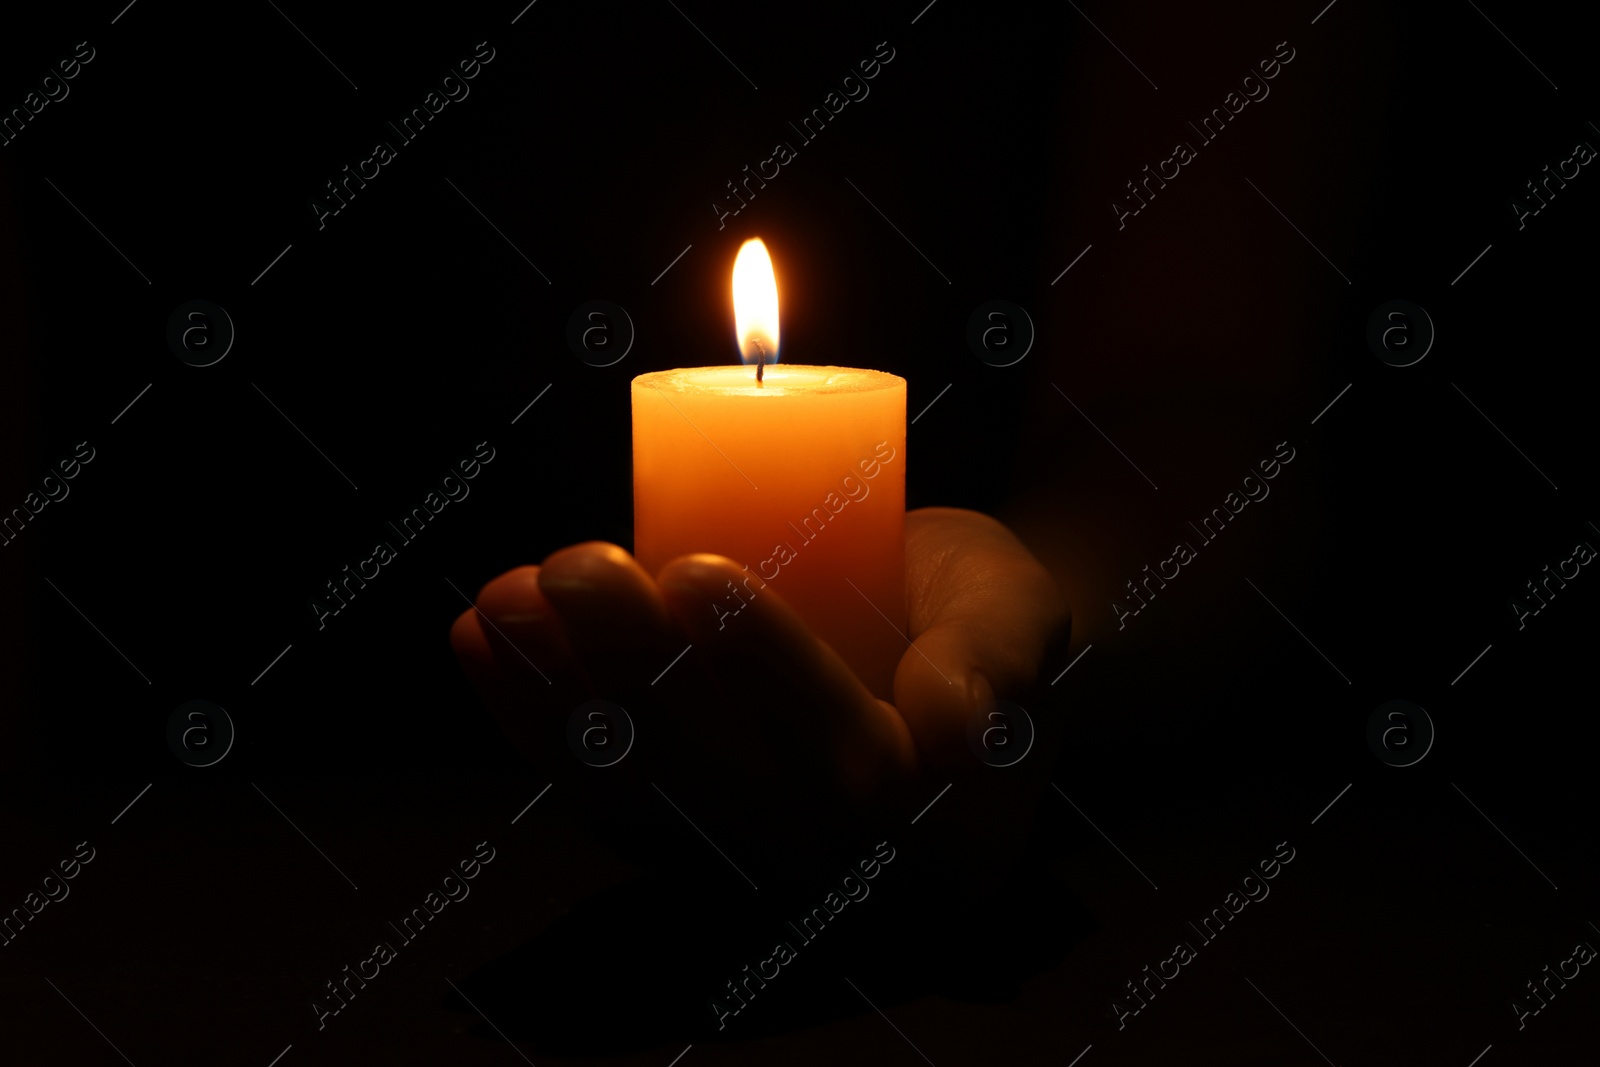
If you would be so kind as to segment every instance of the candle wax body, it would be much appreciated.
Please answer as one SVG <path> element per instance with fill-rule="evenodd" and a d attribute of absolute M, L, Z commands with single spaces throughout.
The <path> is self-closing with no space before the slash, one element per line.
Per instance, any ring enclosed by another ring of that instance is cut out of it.
<path fill-rule="evenodd" d="M 774 590 L 841 656 L 875 695 L 891 701 L 894 670 L 907 647 L 904 555 L 905 379 L 878 371 L 779 364 L 766 368 L 763 385 L 757 387 L 752 365 L 674 370 L 641 375 L 632 382 L 635 556 L 652 576 L 674 558 L 699 551 L 723 555 L 748 568 L 748 575 L 715 611 L 723 627 L 739 626 L 742 602 Z"/>

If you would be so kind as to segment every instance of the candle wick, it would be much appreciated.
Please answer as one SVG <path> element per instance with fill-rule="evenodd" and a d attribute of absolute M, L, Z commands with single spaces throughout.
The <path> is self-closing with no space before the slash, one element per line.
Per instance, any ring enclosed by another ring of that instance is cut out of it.
<path fill-rule="evenodd" d="M 758 339 L 754 339 L 753 343 L 758 353 L 758 365 L 756 379 L 757 387 L 763 387 L 764 368 L 765 360 L 765 351 L 762 342 Z"/>

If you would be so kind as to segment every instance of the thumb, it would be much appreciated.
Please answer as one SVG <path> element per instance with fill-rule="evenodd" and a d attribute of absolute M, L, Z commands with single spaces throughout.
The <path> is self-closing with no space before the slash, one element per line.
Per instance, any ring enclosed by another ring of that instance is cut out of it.
<path fill-rule="evenodd" d="M 934 767 L 969 758 L 966 733 L 969 721 L 999 698 L 1021 700 L 1034 686 L 1045 658 L 1064 649 L 1070 632 L 1070 611 L 1052 575 L 1004 525 L 990 517 L 965 509 L 925 508 L 907 514 L 907 590 L 912 646 L 901 659 L 895 678 L 895 702 L 912 733 L 920 754 Z"/>

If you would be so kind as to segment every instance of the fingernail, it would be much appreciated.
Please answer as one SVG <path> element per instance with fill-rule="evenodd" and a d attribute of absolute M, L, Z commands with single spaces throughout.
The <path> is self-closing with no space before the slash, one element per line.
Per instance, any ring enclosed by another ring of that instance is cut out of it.
<path fill-rule="evenodd" d="M 566 624 L 580 624 L 606 614 L 611 606 L 604 597 L 600 585 L 584 577 L 565 574 L 553 574 L 547 571 L 540 576 L 539 590 L 543 598 Z"/>
<path fill-rule="evenodd" d="M 539 589 L 547 594 L 551 590 L 562 592 L 588 593 L 592 591 L 598 587 L 587 578 L 563 574 L 548 574 L 542 574 L 539 583 Z"/>

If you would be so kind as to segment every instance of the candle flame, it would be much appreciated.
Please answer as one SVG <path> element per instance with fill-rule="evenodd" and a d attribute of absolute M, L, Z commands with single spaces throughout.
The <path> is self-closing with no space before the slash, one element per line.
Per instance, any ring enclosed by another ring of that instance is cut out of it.
<path fill-rule="evenodd" d="M 732 291 L 735 314 L 736 338 L 743 362 L 772 364 L 778 362 L 779 344 L 778 303 L 775 276 L 770 256 L 763 242 L 757 237 L 744 242 L 737 254 L 732 274 Z"/>

